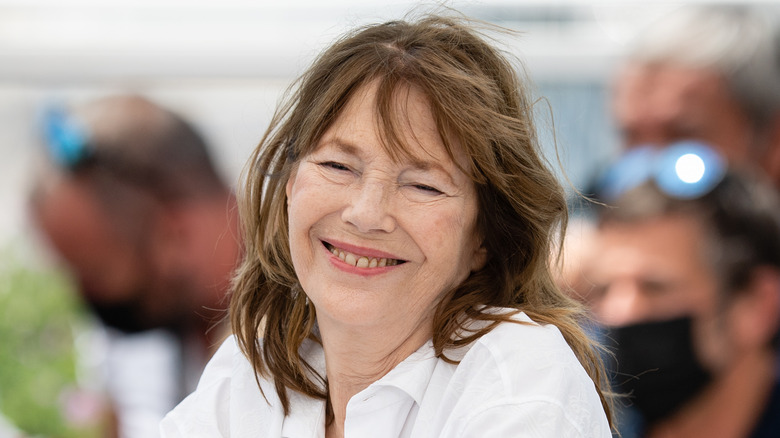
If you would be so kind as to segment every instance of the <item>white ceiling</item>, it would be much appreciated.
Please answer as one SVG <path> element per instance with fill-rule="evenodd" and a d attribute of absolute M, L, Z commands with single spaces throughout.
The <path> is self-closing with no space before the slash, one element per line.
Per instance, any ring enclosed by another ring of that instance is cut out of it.
<path fill-rule="evenodd" d="M 377 0 L 285 0 L 279 1 L 235 0 L 0 0 L 0 82 L 59 83 L 142 78 L 289 78 L 295 76 L 320 49 L 346 29 L 357 24 L 400 17 L 421 2 Z M 602 77 L 611 70 L 612 63 L 635 32 L 650 21 L 681 5 L 684 1 L 586 0 L 449 0 L 446 4 L 467 14 L 522 31 L 523 36 L 508 43 L 509 47 L 523 58 L 534 73 L 541 76 Z M 752 3 L 778 3 L 776 0 L 752 1 Z"/>
<path fill-rule="evenodd" d="M 279 2 L 236 0 L 0 0 L 0 82 L 60 83 L 143 78 L 288 78 L 296 75 L 317 52 L 345 29 L 361 23 L 397 18 L 415 7 L 416 2 L 368 0 L 287 0 Z M 643 23 L 677 6 L 680 2 L 524 0 L 512 1 L 485 0 L 481 1 L 451 1 L 447 4 L 468 14 L 520 30 L 524 34 L 507 45 L 525 59 L 530 69 L 538 75 L 574 76 L 602 76 L 610 70 L 611 63 L 635 30 Z"/>

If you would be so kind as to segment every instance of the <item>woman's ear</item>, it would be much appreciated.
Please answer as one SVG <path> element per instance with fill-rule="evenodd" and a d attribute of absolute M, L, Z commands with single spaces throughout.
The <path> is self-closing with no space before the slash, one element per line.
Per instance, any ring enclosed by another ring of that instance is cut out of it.
<path fill-rule="evenodd" d="M 285 187 L 286 196 L 288 205 L 289 205 L 289 201 L 292 191 L 298 168 L 298 163 L 291 168 Z"/>
<path fill-rule="evenodd" d="M 471 268 L 471 272 L 475 272 L 480 270 L 485 266 L 487 259 L 487 250 L 482 242 L 474 252 L 472 259 Z"/>
<path fill-rule="evenodd" d="M 291 174 L 286 183 L 285 189 L 287 201 L 288 206 L 289 205 L 289 201 L 292 189 L 294 175 Z"/>

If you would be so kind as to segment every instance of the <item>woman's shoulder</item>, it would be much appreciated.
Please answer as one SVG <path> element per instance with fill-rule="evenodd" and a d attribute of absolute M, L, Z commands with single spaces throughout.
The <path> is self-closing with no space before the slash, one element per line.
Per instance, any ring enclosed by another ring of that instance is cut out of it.
<path fill-rule="evenodd" d="M 254 369 L 239 347 L 235 338 L 231 336 L 225 340 L 206 366 L 195 391 L 187 397 L 165 417 L 161 424 L 161 433 L 163 438 L 200 436 L 219 437 L 235 436 L 234 425 L 237 417 L 243 417 L 243 413 L 236 410 L 238 406 L 241 411 L 253 409 L 245 403 L 256 404 L 270 398 L 264 406 L 258 405 L 255 412 L 262 413 L 275 403 L 276 393 L 272 390 L 265 390 L 261 393 L 257 385 Z M 264 386 L 269 384 L 261 378 L 260 383 Z"/>
<path fill-rule="evenodd" d="M 475 342 L 463 358 L 458 367 L 458 372 L 467 372 L 477 385 L 493 386 L 496 392 L 516 401 L 544 400 L 565 403 L 575 397 L 594 401 L 600 407 L 595 385 L 557 327 L 551 324 L 541 324 L 534 321 L 524 313 L 520 312 L 512 316 L 511 321 L 503 322 Z"/>
<path fill-rule="evenodd" d="M 534 357 L 542 364 L 548 362 L 559 363 L 563 359 L 566 364 L 572 361 L 579 364 L 570 347 L 557 327 L 551 324 L 539 324 L 523 312 L 515 309 L 501 308 L 490 308 L 488 312 L 498 314 L 510 314 L 509 320 L 500 323 L 490 331 L 466 347 L 453 351 L 453 358 L 459 361 L 468 360 L 477 355 L 488 355 L 495 359 L 498 364 L 505 364 L 513 359 Z M 469 332 L 487 324 L 482 322 L 476 322 L 474 327 L 469 327 Z M 517 362 L 511 365 L 516 366 Z"/>
<path fill-rule="evenodd" d="M 528 426 L 533 423 L 537 429 L 557 432 L 541 436 L 609 436 L 609 430 L 595 385 L 555 325 L 537 323 L 522 312 L 513 315 L 511 321 L 502 323 L 473 343 L 458 364 L 451 383 L 458 393 L 452 396 L 460 401 L 453 408 L 464 414 L 455 422 L 462 431 L 492 430 L 500 437 L 504 428 L 521 427 L 523 422 Z M 509 422 L 505 417 L 515 419 Z"/>
<path fill-rule="evenodd" d="M 502 357 L 519 354 L 525 357 L 530 354 L 538 354 L 544 357 L 559 359 L 563 356 L 577 361 L 571 349 L 558 328 L 552 324 L 539 324 L 523 312 L 518 312 L 510 317 L 510 321 L 503 322 L 476 341 L 476 345 L 482 346 L 498 357 Z M 494 312 L 508 312 L 514 309 L 498 309 Z"/>
<path fill-rule="evenodd" d="M 196 392 L 218 387 L 234 384 L 242 379 L 249 378 L 255 383 L 254 371 L 249 361 L 240 348 L 234 335 L 230 335 L 225 339 L 207 364 L 203 372 L 197 387 Z"/>

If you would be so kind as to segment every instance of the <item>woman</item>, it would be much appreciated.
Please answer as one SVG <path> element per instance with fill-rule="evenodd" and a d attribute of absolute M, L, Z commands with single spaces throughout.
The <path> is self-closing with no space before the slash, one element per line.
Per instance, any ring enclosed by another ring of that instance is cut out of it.
<path fill-rule="evenodd" d="M 391 22 L 355 30 L 325 51 L 301 79 L 288 104 L 279 111 L 248 165 L 241 213 L 245 222 L 246 258 L 236 278 L 230 310 L 235 337 L 225 342 L 206 370 L 197 390 L 166 418 L 162 425 L 163 436 L 297 437 L 610 436 L 603 373 L 597 352 L 579 327 L 580 309 L 554 287 L 546 260 L 557 229 L 566 216 L 563 191 L 541 159 L 531 117 L 532 109 L 510 64 L 461 20 L 428 16 L 416 22 Z"/>

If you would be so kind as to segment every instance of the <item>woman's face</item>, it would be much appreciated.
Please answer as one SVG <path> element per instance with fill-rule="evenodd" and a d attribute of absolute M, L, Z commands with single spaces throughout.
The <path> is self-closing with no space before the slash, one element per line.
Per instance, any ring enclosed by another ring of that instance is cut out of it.
<path fill-rule="evenodd" d="M 405 107 L 408 122 L 402 134 L 414 153 L 413 159 L 402 158 L 397 163 L 384 150 L 376 127 L 375 86 L 369 84 L 353 97 L 332 126 L 327 130 L 313 152 L 303 158 L 287 184 L 290 244 L 294 267 L 303 289 L 316 308 L 319 323 L 360 329 L 389 327 L 429 335 L 434 308 L 443 295 L 466 279 L 470 272 L 484 265 L 485 255 L 476 227 L 477 199 L 474 184 L 450 159 L 444 148 L 425 97 L 414 88 L 400 92 L 397 101 Z"/>

